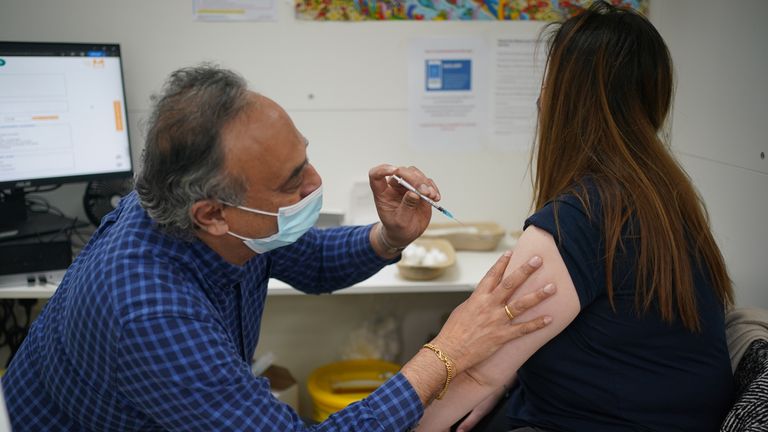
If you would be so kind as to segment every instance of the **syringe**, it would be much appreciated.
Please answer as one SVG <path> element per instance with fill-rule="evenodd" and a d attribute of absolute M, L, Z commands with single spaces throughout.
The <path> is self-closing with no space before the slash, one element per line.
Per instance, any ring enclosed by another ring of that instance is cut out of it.
<path fill-rule="evenodd" d="M 391 176 L 401 185 L 406 189 L 418 195 L 421 199 L 425 201 L 446 216 L 458 223 L 463 225 L 452 213 L 443 207 L 438 204 L 428 197 L 419 192 L 416 188 L 406 181 L 397 175 Z"/>

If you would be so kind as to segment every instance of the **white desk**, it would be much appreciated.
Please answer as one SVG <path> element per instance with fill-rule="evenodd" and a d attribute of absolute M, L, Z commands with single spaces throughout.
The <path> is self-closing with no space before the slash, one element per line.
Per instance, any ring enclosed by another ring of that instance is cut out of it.
<path fill-rule="evenodd" d="M 478 252 L 460 251 L 456 253 L 456 264 L 450 268 L 439 278 L 428 281 L 409 281 L 400 277 L 396 265 L 387 266 L 370 278 L 351 287 L 335 292 L 339 294 L 411 293 L 448 292 L 465 292 L 472 291 L 487 271 L 509 245 L 502 243 L 497 251 L 487 252 Z M 0 286 L 0 299 L 7 298 L 49 298 L 58 286 L 58 281 L 50 281 L 45 284 L 41 283 L 10 285 Z M 286 295 L 303 294 L 281 281 L 271 279 L 269 283 L 269 295 Z"/>

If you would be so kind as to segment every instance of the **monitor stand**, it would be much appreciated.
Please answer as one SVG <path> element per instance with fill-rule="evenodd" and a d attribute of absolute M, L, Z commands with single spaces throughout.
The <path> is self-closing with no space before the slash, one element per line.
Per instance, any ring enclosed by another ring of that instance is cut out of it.
<path fill-rule="evenodd" d="M 11 193 L 5 195 L 4 201 L 0 202 L 0 215 L 4 215 L 0 219 L 0 242 L 35 237 L 56 235 L 63 233 L 69 229 L 87 226 L 86 222 L 78 222 L 72 219 L 50 213 L 33 212 L 26 208 L 25 203 L 24 192 L 15 188 Z"/>
<path fill-rule="evenodd" d="M 68 218 L 49 213 L 34 213 L 30 212 L 27 216 L 26 220 L 13 226 L 5 226 L 0 229 L 0 241 L 48 235 L 54 235 L 58 233 L 63 233 L 69 229 L 81 227 L 85 225 L 84 223 Z"/>

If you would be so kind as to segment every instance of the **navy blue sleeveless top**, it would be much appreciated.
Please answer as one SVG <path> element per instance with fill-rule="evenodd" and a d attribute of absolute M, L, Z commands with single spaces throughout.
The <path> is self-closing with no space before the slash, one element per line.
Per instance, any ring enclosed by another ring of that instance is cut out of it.
<path fill-rule="evenodd" d="M 547 205 L 528 219 L 524 226 L 534 225 L 552 234 L 579 296 L 581 312 L 569 326 L 532 356 L 518 371 L 518 384 L 513 390 L 508 407 L 512 427 L 533 426 L 564 432 L 643 431 L 717 431 L 735 397 L 735 388 L 725 336 L 724 309 L 713 290 L 709 275 L 697 270 L 694 276 L 702 333 L 691 333 L 678 321 L 671 323 L 663 322 L 655 307 L 640 316 L 635 310 L 635 274 L 636 251 L 631 241 L 625 241 L 625 252 L 617 251 L 613 279 L 615 312 L 610 305 L 606 290 L 601 208 L 598 193 L 590 191 L 591 218 L 579 199 L 572 195 L 563 196 Z M 560 234 L 554 221 L 557 212 Z"/>

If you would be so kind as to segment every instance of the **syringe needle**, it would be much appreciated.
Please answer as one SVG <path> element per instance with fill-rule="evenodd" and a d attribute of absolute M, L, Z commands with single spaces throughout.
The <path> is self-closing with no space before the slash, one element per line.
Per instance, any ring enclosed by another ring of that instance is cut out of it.
<path fill-rule="evenodd" d="M 418 195 L 421 199 L 425 201 L 446 216 L 464 226 L 464 224 L 454 217 L 452 213 L 438 204 L 428 197 L 419 192 L 416 188 L 406 181 L 397 175 L 391 176 L 401 185 L 406 189 Z"/>

